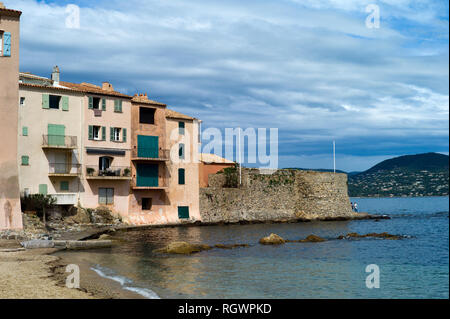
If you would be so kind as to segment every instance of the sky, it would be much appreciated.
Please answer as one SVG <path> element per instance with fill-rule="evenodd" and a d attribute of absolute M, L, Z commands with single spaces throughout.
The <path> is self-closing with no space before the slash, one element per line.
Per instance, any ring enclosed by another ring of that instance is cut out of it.
<path fill-rule="evenodd" d="M 65 1 L 3 0 L 7 7 L 22 10 L 20 70 L 48 77 L 54 64 L 61 68 L 61 81 L 88 82 L 100 85 L 103 80 L 112 83 L 115 89 L 126 94 L 147 93 L 151 99 L 166 103 L 170 108 L 203 120 L 202 129 L 217 128 L 223 132 L 228 128 L 278 128 L 278 167 L 333 168 L 332 143 L 336 140 L 336 168 L 346 171 L 363 171 L 385 159 L 402 155 L 429 152 L 449 153 L 449 50 L 449 1 L 397 0 L 229 0 L 225 1 L 207 0 L 140 0 L 77 0 Z M 369 28 L 366 24 L 369 14 L 365 8 L 371 4 L 378 5 L 380 16 L 379 28 Z M 69 3 L 80 7 L 80 28 L 72 28 L 67 23 Z"/>

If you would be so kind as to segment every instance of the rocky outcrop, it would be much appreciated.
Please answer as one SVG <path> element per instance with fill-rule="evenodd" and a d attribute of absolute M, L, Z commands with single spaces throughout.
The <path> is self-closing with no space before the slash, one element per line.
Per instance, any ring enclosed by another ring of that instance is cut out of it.
<path fill-rule="evenodd" d="M 269 236 L 261 238 L 259 241 L 260 244 L 267 245 L 275 245 L 284 244 L 286 241 L 281 237 L 273 233 L 269 235 Z"/>
<path fill-rule="evenodd" d="M 200 212 L 203 223 L 218 223 L 223 222 L 228 223 L 269 221 L 282 222 L 320 220 L 344 220 L 369 217 L 351 211 L 350 201 L 347 192 L 347 174 L 293 170 L 279 170 L 272 174 L 260 174 L 258 169 L 243 169 L 242 178 L 242 185 L 238 188 L 226 188 L 226 177 L 222 174 L 209 175 L 210 187 L 200 189 Z"/>
<path fill-rule="evenodd" d="M 154 250 L 154 252 L 160 253 L 177 254 L 190 254 L 199 252 L 204 250 L 208 250 L 212 248 L 208 245 L 200 244 L 192 244 L 185 242 L 173 242 L 163 248 Z"/>
<path fill-rule="evenodd" d="M 320 237 L 312 234 L 308 236 L 305 239 L 301 240 L 298 241 L 300 242 L 322 242 L 327 240 L 325 239 Z"/>
<path fill-rule="evenodd" d="M 401 238 L 401 236 L 397 235 L 390 234 L 386 232 L 382 232 L 384 233 L 370 233 L 362 235 L 361 235 L 357 233 L 349 233 L 346 235 L 341 235 L 336 239 L 342 239 L 361 238 L 365 238 L 369 237 L 386 239 L 395 240 L 397 240 Z"/>

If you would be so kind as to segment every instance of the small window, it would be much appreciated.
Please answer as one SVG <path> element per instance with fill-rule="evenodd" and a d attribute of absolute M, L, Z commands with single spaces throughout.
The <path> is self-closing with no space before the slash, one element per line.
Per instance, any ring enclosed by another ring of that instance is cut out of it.
<path fill-rule="evenodd" d="M 22 165 L 29 165 L 29 156 L 22 156 L 21 159 Z"/>
<path fill-rule="evenodd" d="M 23 128 L 22 126 L 22 135 L 24 136 L 28 136 L 28 127 L 24 126 Z"/>
<path fill-rule="evenodd" d="M 180 135 L 184 135 L 185 133 L 185 122 L 180 122 L 178 123 L 179 125 L 179 133 Z"/>
<path fill-rule="evenodd" d="M 67 181 L 61 181 L 60 184 L 60 191 L 68 191 L 69 189 L 69 182 Z"/>
<path fill-rule="evenodd" d="M 101 99 L 97 97 L 93 97 L 93 109 L 100 109 L 100 103 Z"/>
<path fill-rule="evenodd" d="M 96 140 L 101 140 L 101 136 L 100 132 L 101 130 L 101 126 L 93 126 L 93 139 Z"/>
<path fill-rule="evenodd" d="M 51 95 L 49 97 L 49 108 L 52 109 L 59 109 L 60 106 L 61 96 Z"/>
<path fill-rule="evenodd" d="M 180 143 L 179 146 L 179 159 L 184 159 L 185 157 L 185 145 L 182 143 Z"/>
<path fill-rule="evenodd" d="M 25 106 L 25 97 L 20 97 L 20 106 Z"/>
<path fill-rule="evenodd" d="M 139 122 L 145 124 L 154 124 L 154 121 L 155 109 L 151 108 L 141 107 L 139 109 Z"/>
<path fill-rule="evenodd" d="M 142 198 L 142 210 L 151 210 L 152 206 L 152 198 Z"/>
<path fill-rule="evenodd" d="M 178 168 L 178 181 L 179 185 L 185 185 L 185 170 L 184 168 L 180 168 L 179 170 Z"/>
<path fill-rule="evenodd" d="M 122 100 L 114 100 L 114 112 L 118 112 L 121 113 L 122 111 Z"/>
<path fill-rule="evenodd" d="M 178 215 L 179 219 L 189 219 L 189 206 L 178 206 Z"/>
<path fill-rule="evenodd" d="M 105 204 L 103 205 L 113 204 L 114 202 L 114 188 L 99 188 L 98 196 L 99 198 L 99 204 Z"/>
<path fill-rule="evenodd" d="M 121 134 L 121 129 L 119 128 L 113 128 L 113 141 L 114 141 L 118 142 L 122 140 L 120 138 Z"/>

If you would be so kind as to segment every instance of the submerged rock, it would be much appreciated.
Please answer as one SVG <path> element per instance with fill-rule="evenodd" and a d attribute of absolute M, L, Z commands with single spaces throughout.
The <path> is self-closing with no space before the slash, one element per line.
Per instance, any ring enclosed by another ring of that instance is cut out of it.
<path fill-rule="evenodd" d="M 239 247 L 249 247 L 249 245 L 247 244 L 227 244 L 229 245 L 221 244 L 217 244 L 213 246 L 216 248 L 225 249 L 231 249 Z"/>
<path fill-rule="evenodd" d="M 320 237 L 312 234 L 308 236 L 305 239 L 301 240 L 298 241 L 300 242 L 322 242 L 327 240 L 325 239 Z"/>
<path fill-rule="evenodd" d="M 268 237 L 264 237 L 259 240 L 260 245 L 261 244 L 268 245 L 273 245 L 284 244 L 286 241 L 281 237 L 273 233 L 271 233 Z"/>
<path fill-rule="evenodd" d="M 189 254 L 211 249 L 211 247 L 207 245 L 201 244 L 192 244 L 185 242 L 173 242 L 163 248 L 154 250 L 154 252 L 164 253 L 175 254 Z"/>
<path fill-rule="evenodd" d="M 353 233 L 349 233 L 346 235 L 341 235 L 336 239 L 340 239 L 359 238 L 365 238 L 370 237 L 388 239 L 393 240 L 397 240 L 401 238 L 401 236 L 397 235 L 390 234 L 386 232 L 380 233 L 370 233 L 362 235 L 354 232 Z"/>

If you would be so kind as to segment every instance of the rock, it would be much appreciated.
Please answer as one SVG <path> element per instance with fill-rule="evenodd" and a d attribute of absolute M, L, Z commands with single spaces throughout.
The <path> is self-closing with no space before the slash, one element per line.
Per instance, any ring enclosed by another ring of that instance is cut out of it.
<path fill-rule="evenodd" d="M 239 247 L 249 247 L 249 245 L 247 244 L 227 244 L 229 245 L 221 244 L 217 244 L 213 246 L 216 248 L 225 249 L 231 249 Z"/>
<path fill-rule="evenodd" d="M 308 236 L 304 239 L 299 241 L 300 242 L 322 242 L 327 240 L 325 239 L 320 237 L 312 234 Z"/>
<path fill-rule="evenodd" d="M 111 235 L 105 234 L 103 234 L 99 236 L 98 240 L 107 240 L 111 239 Z"/>
<path fill-rule="evenodd" d="M 265 245 L 275 245 L 284 244 L 286 241 L 281 237 L 273 233 L 271 233 L 268 237 L 264 237 L 259 240 L 259 243 Z"/>
<path fill-rule="evenodd" d="M 162 253 L 177 254 L 189 254 L 211 249 L 211 247 L 207 245 L 201 244 L 192 244 L 185 242 L 173 242 L 163 248 L 154 250 L 154 252 Z"/>
<path fill-rule="evenodd" d="M 371 237 L 387 239 L 393 240 L 397 240 L 401 238 L 401 236 L 397 235 L 393 235 L 386 232 L 380 233 L 370 233 L 363 235 L 353 232 L 354 233 L 349 233 L 346 235 L 341 235 L 336 239 L 340 239 L 359 238 L 364 238 Z"/>
<path fill-rule="evenodd" d="M 72 208 L 76 210 L 76 214 L 72 216 L 70 216 L 64 219 L 65 223 L 70 224 L 89 224 L 91 221 L 89 213 L 84 209 L 80 207 L 74 207 Z"/>
<path fill-rule="evenodd" d="M 114 216 L 109 208 L 104 206 L 101 206 L 96 208 L 96 209 L 92 211 L 93 221 L 94 223 L 109 224 L 113 224 L 117 218 Z"/>

